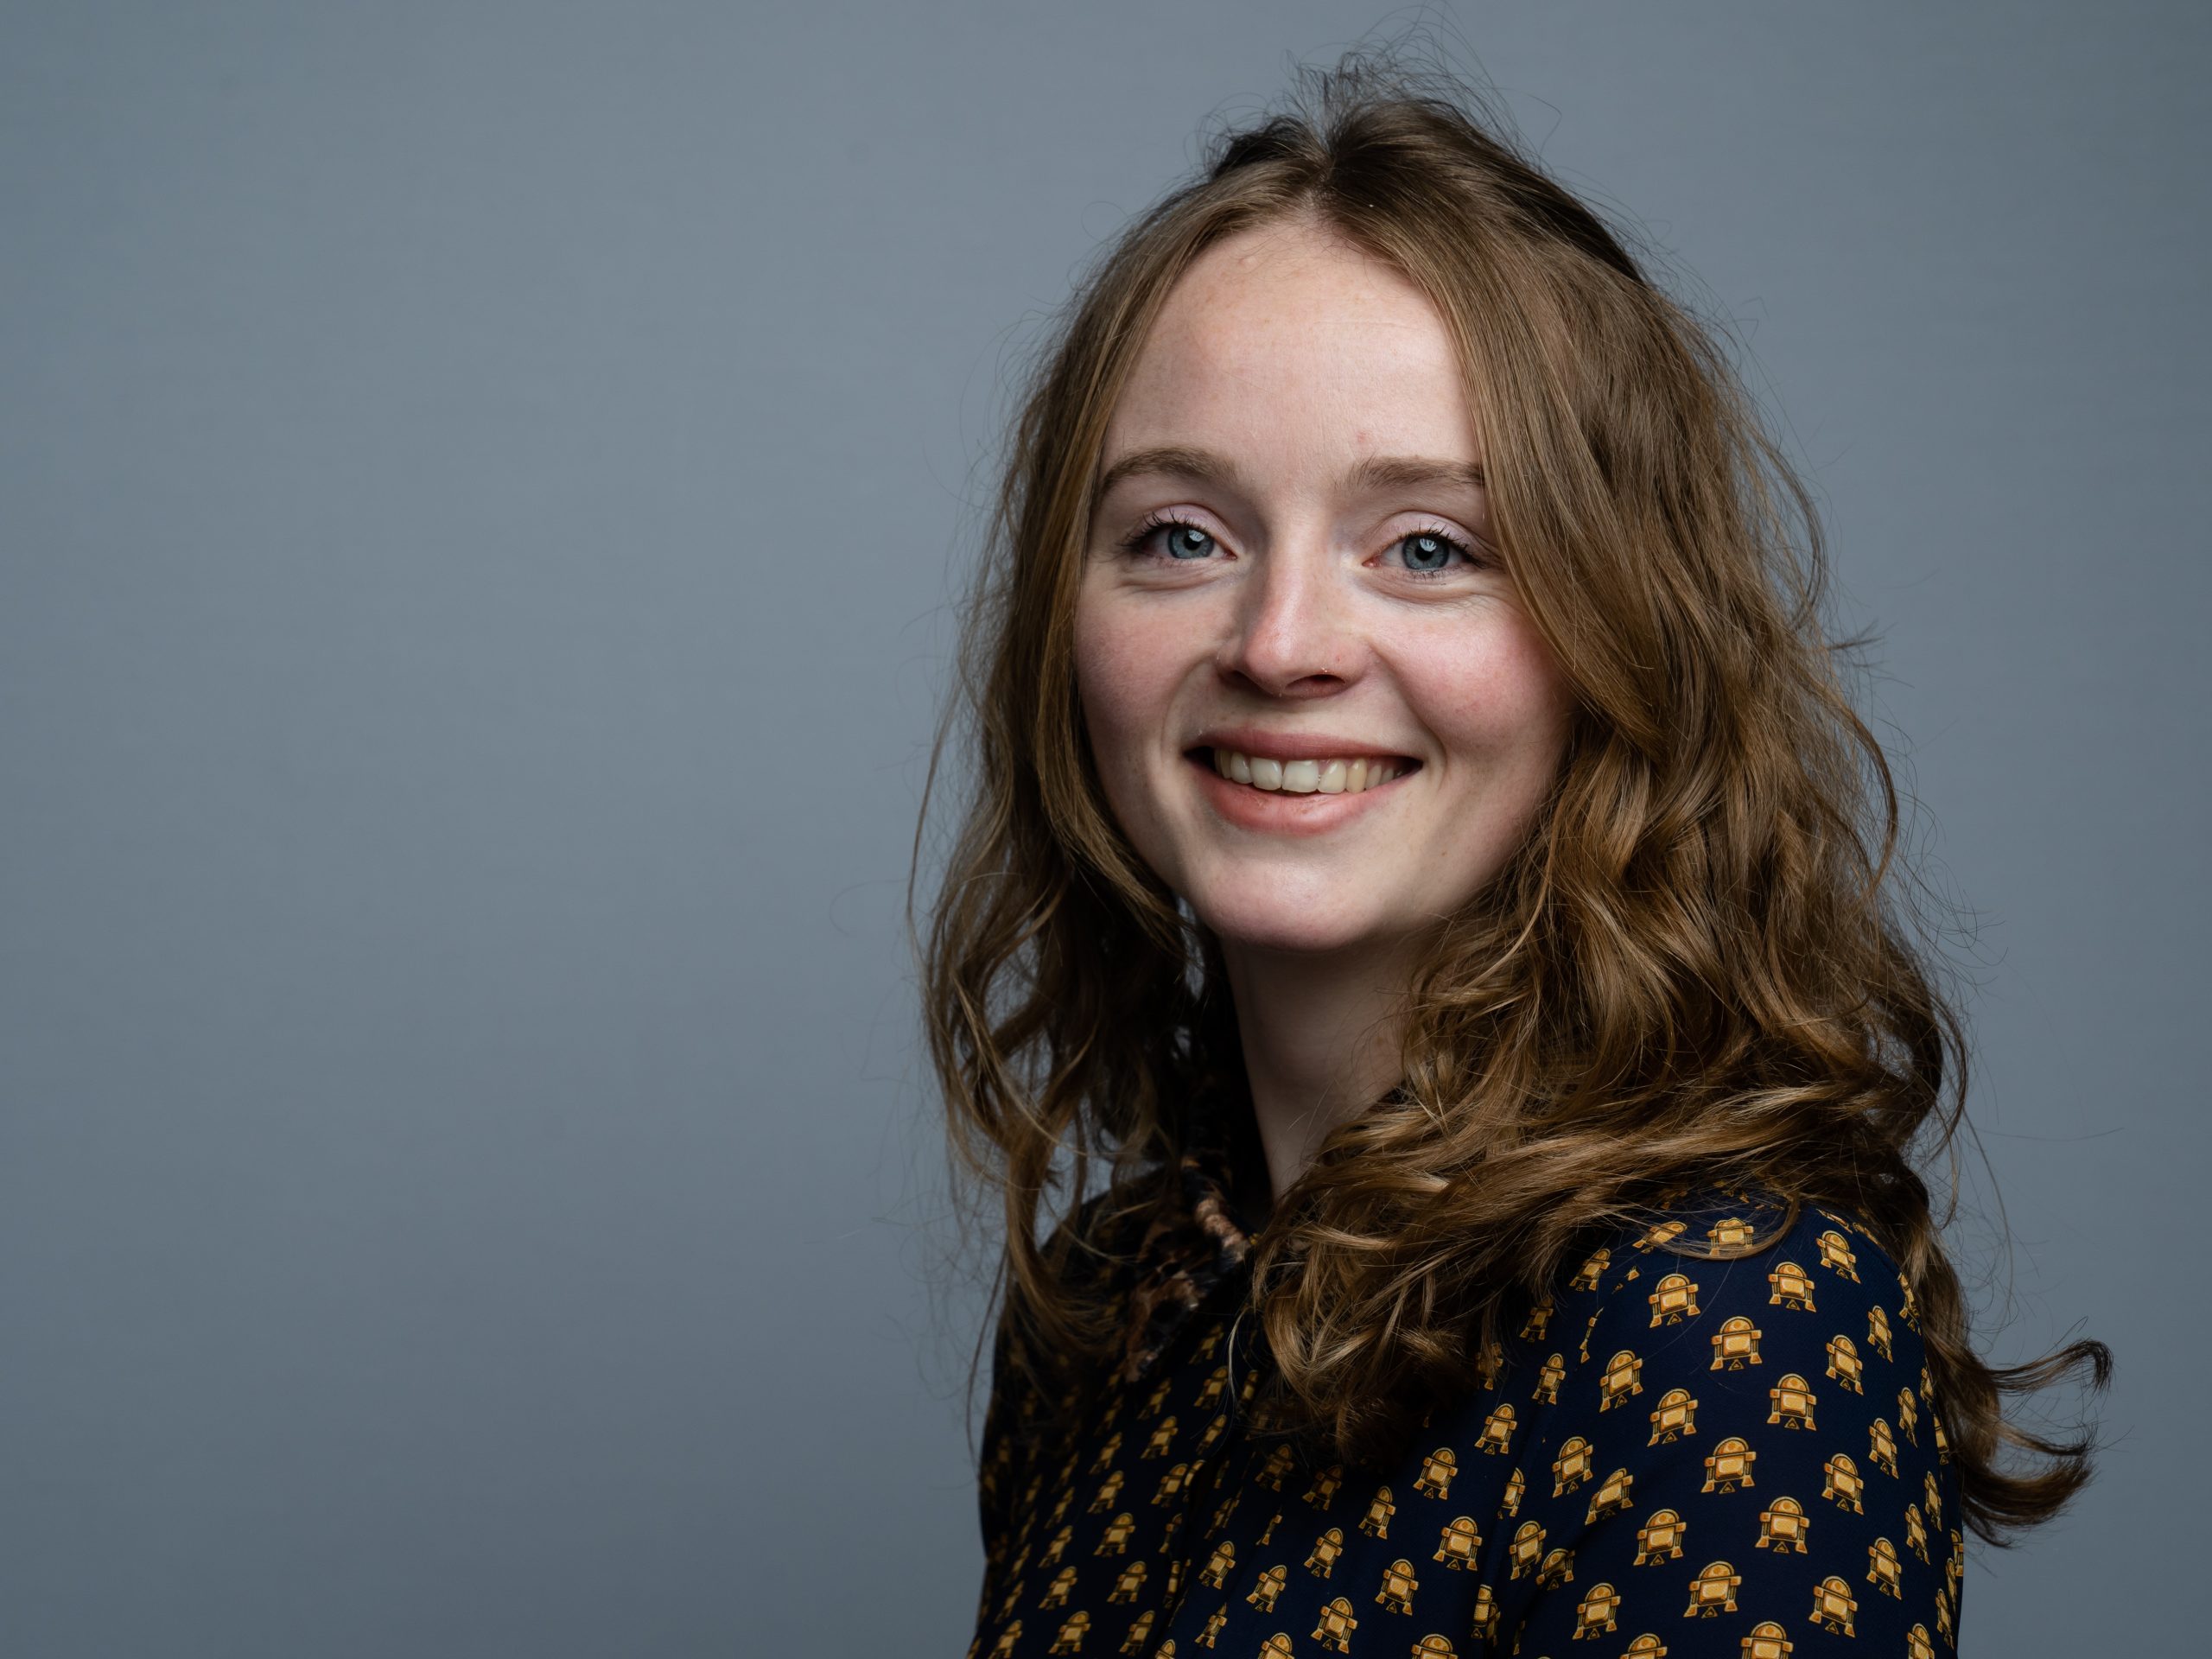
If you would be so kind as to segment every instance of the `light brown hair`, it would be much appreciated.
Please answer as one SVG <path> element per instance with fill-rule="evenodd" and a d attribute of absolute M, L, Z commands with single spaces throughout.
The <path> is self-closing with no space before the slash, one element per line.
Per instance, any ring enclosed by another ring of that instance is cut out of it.
<path fill-rule="evenodd" d="M 2094 1341 L 2007 1370 L 1981 1360 L 1920 1165 L 1949 1148 L 1964 1116 L 1966 1036 L 1897 897 L 1898 794 L 1880 746 L 1853 708 L 1821 618 L 1827 569 L 1815 508 L 1705 324 L 1653 285 L 1599 218 L 1524 156 L 1456 77 L 1357 50 L 1330 71 L 1306 70 L 1288 107 L 1219 137 L 1198 175 L 1131 223 L 1078 286 L 1024 391 L 922 807 L 956 734 L 975 771 L 921 953 L 928 1042 L 946 1101 L 959 1189 L 1003 1217 L 1000 1286 L 1039 1388 L 1070 1401 L 1110 1368 L 1121 1332 L 1076 1258 L 1130 1239 L 1172 1188 L 1192 1091 L 1235 1070 L 1236 1027 L 1217 944 L 1138 857 L 1109 813 L 1079 720 L 1070 636 L 1103 440 L 1119 392 L 1167 292 L 1198 253 L 1236 231 L 1297 218 L 1391 264 L 1430 297 L 1460 348 L 1486 467 L 1492 526 L 1519 599 L 1569 675 L 1579 701 L 1561 771 L 1510 862 L 1440 933 L 1410 986 L 1402 1086 L 1329 1137 L 1253 1245 L 1251 1303 L 1281 1374 L 1270 1418 L 1354 1464 L 1395 1456 L 1425 1408 L 1465 1388 L 1513 1297 L 1540 1294 L 1592 1228 L 1627 1225 L 1685 1185 L 1747 1185 L 1857 1215 L 1909 1277 L 1973 1529 L 1993 1542 L 2053 1514 L 2089 1477 L 2091 1440 L 2048 1440 L 2009 1421 L 2002 1404 L 2086 1365 L 2101 1388 L 2111 1357 Z M 1065 1222 L 1100 1174 L 1106 1194 L 1082 1236 Z"/>

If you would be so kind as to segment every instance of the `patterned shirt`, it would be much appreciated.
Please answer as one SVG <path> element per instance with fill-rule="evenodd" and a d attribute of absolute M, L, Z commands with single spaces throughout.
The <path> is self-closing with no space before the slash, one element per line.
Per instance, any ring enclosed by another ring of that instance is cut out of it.
<path fill-rule="evenodd" d="M 1182 1162 L 1183 1203 L 1154 1221 L 1115 1292 L 1130 1330 L 1127 1356 L 1077 1435 L 1050 1445 L 1021 1432 L 1038 1414 L 1001 1359 L 986 1422 L 979 1494 L 987 1566 L 969 1659 L 1075 1655 L 1191 1659 L 1202 1651 L 1247 1659 L 1587 1654 L 1642 1659 L 1810 1659 L 1822 1655 L 1955 1653 L 1964 1560 L 1957 1478 L 1929 1383 L 1912 1297 L 1897 1266 L 1852 1215 L 1811 1209 L 1769 1247 L 1738 1260 L 1700 1260 L 1678 1248 L 1771 1233 L 1784 1212 L 1737 1192 L 1708 1192 L 1670 1207 L 1661 1223 L 1601 1242 L 1485 1360 L 1484 1382 L 1467 1398 L 1427 1414 L 1415 1451 L 1380 1477 L 1302 1461 L 1284 1441 L 1246 1437 L 1243 1416 L 1268 1359 L 1242 1307 L 1249 1242 L 1228 1201 L 1224 1155 L 1201 1145 Z"/>

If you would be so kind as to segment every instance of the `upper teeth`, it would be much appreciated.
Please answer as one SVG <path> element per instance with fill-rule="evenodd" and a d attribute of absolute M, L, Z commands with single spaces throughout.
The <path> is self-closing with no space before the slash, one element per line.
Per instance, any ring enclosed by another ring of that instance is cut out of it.
<path fill-rule="evenodd" d="M 1212 749 L 1212 763 L 1217 772 L 1225 778 L 1264 790 L 1288 792 L 1355 792 L 1390 781 L 1405 769 L 1405 763 L 1392 758 L 1373 757 L 1281 761 L 1264 756 L 1253 756 L 1217 747 Z"/>

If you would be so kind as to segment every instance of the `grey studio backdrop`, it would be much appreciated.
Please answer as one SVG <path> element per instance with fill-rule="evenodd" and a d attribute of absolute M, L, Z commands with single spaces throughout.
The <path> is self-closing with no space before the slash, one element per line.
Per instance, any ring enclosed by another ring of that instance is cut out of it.
<path fill-rule="evenodd" d="M 1373 28 L 1419 21 L 1490 79 L 1548 162 L 1700 285 L 1692 298 L 1730 321 L 1827 515 L 1846 615 L 1881 632 L 1876 722 L 1898 748 L 1919 852 L 1975 923 L 1957 948 L 1980 1048 L 1973 1108 L 1996 1188 L 1971 1160 L 1961 1232 L 1994 1351 L 2016 1360 L 2086 1331 L 2117 1351 L 2101 1476 L 2075 1511 L 2011 1555 L 1970 1548 L 1964 1653 L 2180 1652 L 2193 1644 L 2207 1476 L 2202 1286 L 2206 531 L 2206 13 L 2184 4 L 1481 5 L 1396 14 L 1353 4 L 54 4 L 0 8 L 0 1653 L 23 1659 L 958 1654 L 981 1569 L 961 1386 L 978 1299 L 945 1265 L 938 1131 L 899 914 L 923 760 L 1013 367 L 1097 243 L 1195 160 L 1202 124 L 1236 117 Z"/>

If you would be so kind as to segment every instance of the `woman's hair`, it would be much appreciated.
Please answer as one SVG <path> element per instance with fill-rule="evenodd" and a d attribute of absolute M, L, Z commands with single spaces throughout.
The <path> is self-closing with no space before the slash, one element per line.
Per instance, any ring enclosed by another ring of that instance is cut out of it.
<path fill-rule="evenodd" d="M 1276 1363 L 1268 1421 L 1356 1465 L 1397 1455 L 1426 1408 L 1468 1387 L 1516 1299 L 1538 1297 L 1596 1229 L 1630 1225 L 1688 1186 L 1748 1187 L 1856 1214 L 1909 1279 L 1971 1527 L 1990 1541 L 2051 1516 L 2088 1478 L 2091 1440 L 2050 1440 L 2006 1421 L 2001 1404 L 2086 1364 L 2102 1388 L 2111 1357 L 2093 1341 L 2012 1369 L 1984 1363 L 1915 1158 L 1948 1147 L 1963 1116 L 1967 1042 L 1885 887 L 1898 837 L 1897 794 L 1881 748 L 1847 698 L 1819 619 L 1827 573 L 1815 508 L 1706 327 L 1650 283 L 1604 224 L 1504 138 L 1457 78 L 1355 50 L 1331 71 L 1303 70 L 1289 107 L 1217 137 L 1199 174 L 1134 221 L 1098 260 L 1058 320 L 1025 389 L 922 804 L 956 723 L 976 770 L 921 952 L 927 1038 L 948 1107 L 957 1192 L 1004 1214 L 999 1283 L 1030 1382 L 1069 1410 L 1111 1366 L 1121 1334 L 1097 1263 L 1172 1197 L 1194 1093 L 1242 1069 L 1219 944 L 1135 854 L 1109 811 L 1079 722 L 1071 632 L 1103 433 L 1154 317 L 1194 257 L 1233 232 L 1284 220 L 1312 225 L 1395 267 L 1433 302 L 1462 353 L 1496 535 L 1517 595 L 1577 690 L 1562 766 L 1510 862 L 1438 932 L 1408 988 L 1401 1086 L 1330 1135 L 1252 1245 L 1252 1304 Z"/>

